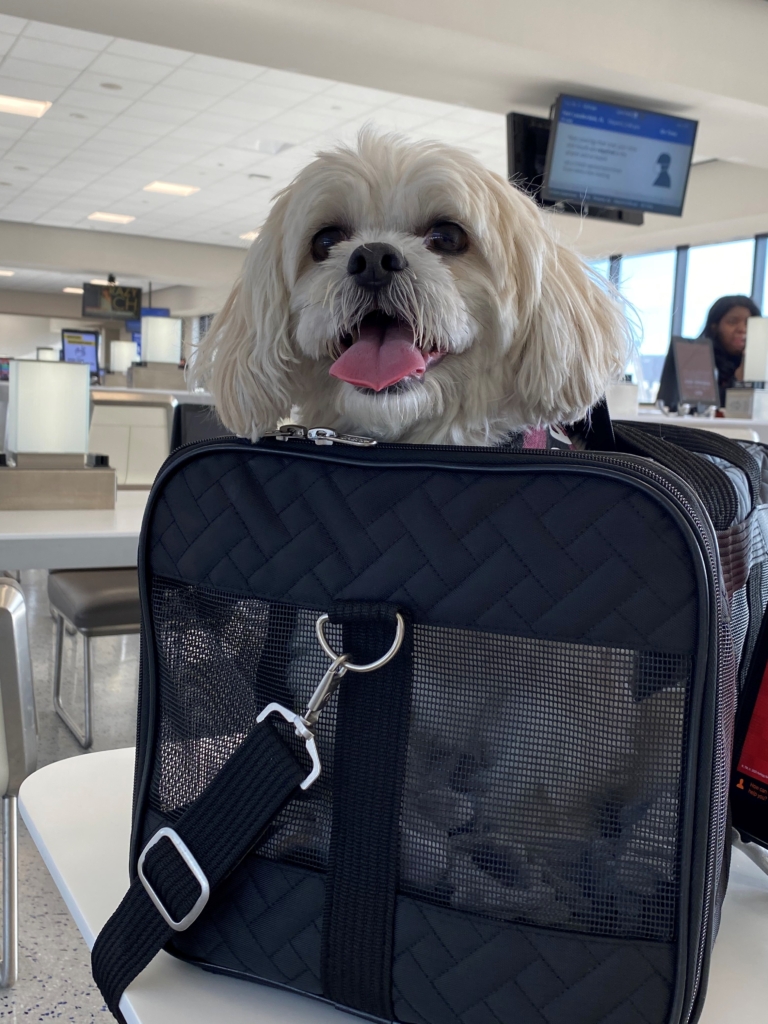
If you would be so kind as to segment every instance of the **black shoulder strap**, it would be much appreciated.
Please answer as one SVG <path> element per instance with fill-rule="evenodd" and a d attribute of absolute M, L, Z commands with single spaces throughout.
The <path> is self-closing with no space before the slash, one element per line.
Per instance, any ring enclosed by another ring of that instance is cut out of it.
<path fill-rule="evenodd" d="M 92 952 L 92 973 L 110 1011 L 120 1021 L 124 1021 L 118 1008 L 123 991 L 175 934 L 188 928 L 202 912 L 209 896 L 254 844 L 307 775 L 270 722 L 265 721 L 255 727 L 204 792 L 187 809 L 172 828 L 161 828 L 149 841 L 139 859 L 139 872 L 121 903 L 98 936 Z"/>

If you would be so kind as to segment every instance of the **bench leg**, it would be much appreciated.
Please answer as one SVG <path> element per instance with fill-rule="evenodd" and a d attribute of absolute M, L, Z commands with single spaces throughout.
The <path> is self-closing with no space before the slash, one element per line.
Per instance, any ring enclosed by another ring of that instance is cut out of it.
<path fill-rule="evenodd" d="M 13 986 L 18 978 L 18 887 L 17 798 L 13 796 L 5 796 L 2 801 L 3 807 L 3 939 L 2 943 L 3 953 L 0 969 L 0 987 L 5 988 Z"/>
<path fill-rule="evenodd" d="M 82 748 L 89 749 L 92 745 L 92 680 L 90 652 L 90 637 L 84 635 L 84 733 L 73 720 L 63 706 L 61 695 L 61 689 L 63 654 L 64 626 L 63 616 L 59 615 L 57 621 L 56 645 L 54 671 L 54 709 Z"/>

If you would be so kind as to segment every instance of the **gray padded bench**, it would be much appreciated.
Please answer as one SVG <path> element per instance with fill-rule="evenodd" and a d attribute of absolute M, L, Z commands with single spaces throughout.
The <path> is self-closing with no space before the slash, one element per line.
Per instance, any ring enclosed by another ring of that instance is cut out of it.
<path fill-rule="evenodd" d="M 140 611 L 137 568 L 116 568 L 109 569 L 55 570 L 50 572 L 48 579 L 48 595 L 52 610 L 57 622 L 56 648 L 54 672 L 54 706 L 57 713 L 83 748 L 88 749 L 92 744 L 92 678 L 90 652 L 91 637 L 138 633 L 140 628 Z M 64 632 L 65 622 L 84 637 L 84 731 L 82 732 L 64 708 L 61 699 L 61 686 Z"/>

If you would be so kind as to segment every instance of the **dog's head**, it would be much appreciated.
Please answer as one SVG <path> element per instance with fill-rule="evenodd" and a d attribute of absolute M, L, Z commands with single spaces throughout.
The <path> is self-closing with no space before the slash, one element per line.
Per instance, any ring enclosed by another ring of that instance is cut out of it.
<path fill-rule="evenodd" d="M 581 419 L 625 366 L 625 326 L 619 307 L 593 279 L 581 259 L 554 240 L 539 210 L 529 198 L 461 150 L 435 143 L 414 143 L 365 131 L 355 148 L 322 153 L 280 194 L 245 263 L 244 273 L 196 354 L 193 374 L 212 391 L 223 422 L 238 434 L 255 439 L 299 406 L 300 421 L 392 440 L 488 444 L 521 427 Z"/>

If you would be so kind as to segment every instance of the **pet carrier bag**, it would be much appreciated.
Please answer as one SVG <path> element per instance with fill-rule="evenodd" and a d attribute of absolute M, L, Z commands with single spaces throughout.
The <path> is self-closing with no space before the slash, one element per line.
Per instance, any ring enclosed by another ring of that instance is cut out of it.
<path fill-rule="evenodd" d="M 685 1024 L 701 1011 L 723 887 L 735 665 L 715 532 L 696 490 L 662 465 L 630 454 L 396 445 L 288 426 L 258 444 L 227 438 L 181 448 L 166 461 L 149 498 L 139 553 L 143 632 L 130 890 L 93 947 L 93 973 L 113 1014 L 124 989 L 161 948 L 204 969 L 300 992 L 372 1019 L 410 1024 Z"/>
<path fill-rule="evenodd" d="M 768 452 L 762 445 L 737 441 L 709 431 L 676 425 L 665 418 L 655 422 L 616 421 L 608 431 L 603 429 L 598 447 L 650 457 L 675 472 L 692 486 L 705 506 L 717 535 L 722 574 L 731 613 L 731 629 L 737 660 L 739 684 L 743 686 L 768 600 L 768 489 Z"/>

